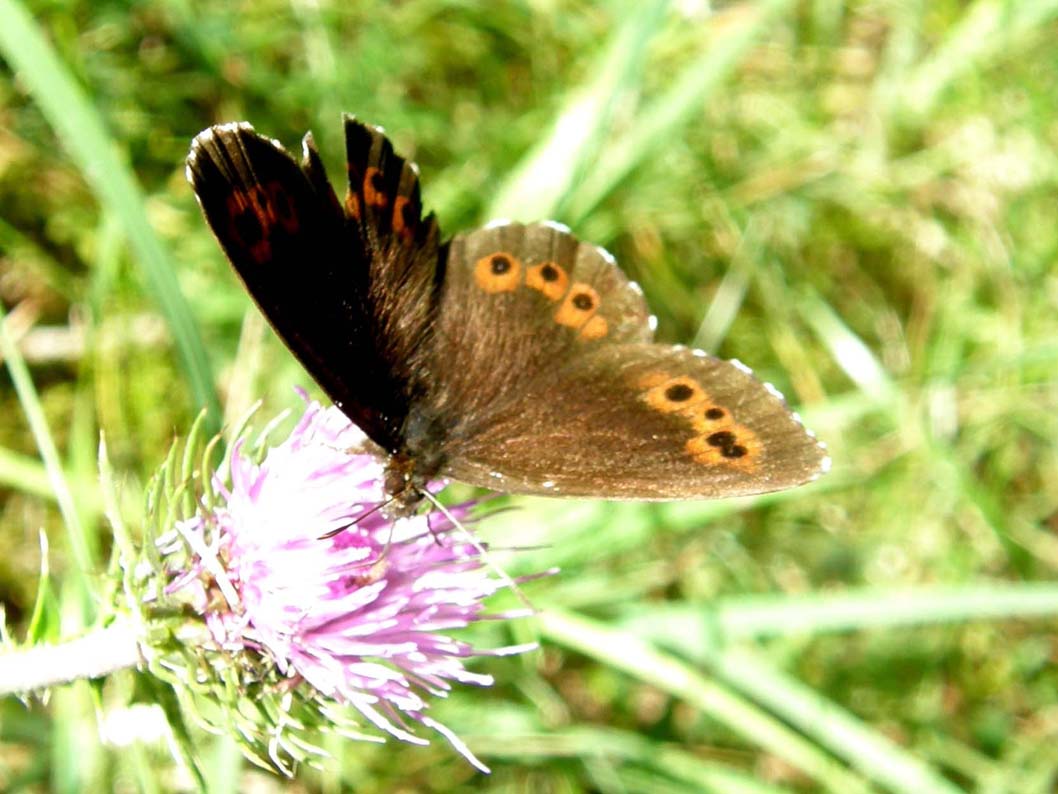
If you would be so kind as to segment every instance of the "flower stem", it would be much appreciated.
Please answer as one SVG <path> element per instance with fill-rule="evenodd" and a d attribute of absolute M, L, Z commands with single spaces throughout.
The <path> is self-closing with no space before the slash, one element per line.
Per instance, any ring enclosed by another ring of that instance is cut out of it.
<path fill-rule="evenodd" d="M 104 629 L 97 630 L 77 639 L 56 645 L 44 644 L 0 654 L 0 695 L 21 693 L 67 683 L 81 678 L 96 678 L 115 671 L 137 665 L 142 660 L 133 626 L 124 622 L 118 622 Z"/>

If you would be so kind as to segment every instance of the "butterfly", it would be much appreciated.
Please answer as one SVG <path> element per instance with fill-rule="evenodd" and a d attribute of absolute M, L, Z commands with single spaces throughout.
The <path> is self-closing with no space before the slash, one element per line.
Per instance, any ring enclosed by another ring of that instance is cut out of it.
<path fill-rule="evenodd" d="M 606 250 L 579 240 L 561 223 L 494 222 L 443 242 L 434 214 L 424 214 L 417 166 L 397 154 L 381 129 L 344 116 L 348 187 L 343 201 L 333 191 L 310 133 L 303 138 L 300 163 L 278 143 L 241 122 L 212 126 L 194 137 L 186 172 L 209 226 L 264 316 L 318 384 L 385 456 L 385 486 L 397 516 L 415 511 L 429 482 L 441 477 L 515 494 L 648 500 L 727 497 L 781 490 L 816 479 L 830 464 L 824 448 L 769 384 L 759 382 L 742 363 L 652 341 L 655 324 L 640 288 L 626 277 Z"/>

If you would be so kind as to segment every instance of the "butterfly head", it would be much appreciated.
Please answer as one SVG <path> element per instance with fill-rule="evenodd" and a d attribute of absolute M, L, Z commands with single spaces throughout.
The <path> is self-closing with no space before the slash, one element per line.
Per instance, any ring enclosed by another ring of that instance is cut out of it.
<path fill-rule="evenodd" d="M 413 404 L 410 408 L 402 429 L 403 446 L 387 456 L 384 485 L 393 502 L 386 512 L 393 518 L 408 516 L 416 511 L 430 482 L 436 479 L 446 462 L 443 451 L 446 434 L 444 426 L 437 418 Z"/>
<path fill-rule="evenodd" d="M 384 489 L 390 501 L 384 510 L 386 517 L 392 519 L 406 517 L 415 513 L 423 498 L 422 491 L 426 483 L 420 483 L 415 475 L 415 460 L 405 455 L 392 455 L 387 459 L 384 477 Z"/>

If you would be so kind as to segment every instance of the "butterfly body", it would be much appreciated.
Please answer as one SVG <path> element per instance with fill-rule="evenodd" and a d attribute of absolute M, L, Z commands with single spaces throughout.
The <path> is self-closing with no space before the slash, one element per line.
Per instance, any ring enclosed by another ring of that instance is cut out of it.
<path fill-rule="evenodd" d="M 580 241 L 561 224 L 497 222 L 442 242 L 434 216 L 423 214 L 417 168 L 396 154 L 381 130 L 345 118 L 349 187 L 341 202 L 332 190 L 310 136 L 305 137 L 301 162 L 245 124 L 218 125 L 196 136 L 188 161 L 188 175 L 209 224 L 261 311 L 318 383 L 386 456 L 386 486 L 397 514 L 413 512 L 429 482 L 444 477 L 511 493 L 632 499 L 712 498 L 778 490 L 816 478 L 829 464 L 824 451 L 771 387 L 756 380 L 746 368 L 690 349 L 653 343 L 654 323 L 641 292 L 602 248 Z"/>

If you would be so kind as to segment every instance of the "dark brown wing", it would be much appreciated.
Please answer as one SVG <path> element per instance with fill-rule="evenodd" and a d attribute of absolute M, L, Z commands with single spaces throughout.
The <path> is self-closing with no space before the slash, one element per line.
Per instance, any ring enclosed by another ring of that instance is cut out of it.
<path fill-rule="evenodd" d="M 394 154 L 380 131 L 346 118 L 346 133 L 351 175 L 365 175 L 354 180 L 343 208 L 330 186 L 310 136 L 305 136 L 301 165 L 276 142 L 258 134 L 246 123 L 218 125 L 202 132 L 194 139 L 187 164 L 188 176 L 208 222 L 250 294 L 279 335 L 335 403 L 377 443 L 390 452 L 400 446 L 415 369 L 415 355 L 429 331 L 438 261 L 437 228 L 432 218 L 421 219 L 418 180 L 412 167 Z"/>
<path fill-rule="evenodd" d="M 368 248 L 375 251 L 383 251 L 411 246 L 417 249 L 432 249 L 436 259 L 438 228 L 433 213 L 423 216 L 418 167 L 413 163 L 397 155 L 382 128 L 365 124 L 348 114 L 343 117 L 346 143 L 348 190 L 345 202 L 346 211 Z"/>
<path fill-rule="evenodd" d="M 826 452 L 777 393 L 736 364 L 683 348 L 648 344 L 619 344 L 596 347 L 537 376 L 528 390 L 501 406 L 481 431 L 450 451 L 445 473 L 460 481 L 513 493 L 629 499 L 719 498 L 782 490 L 814 479 L 829 467 Z"/>
<path fill-rule="evenodd" d="M 454 238 L 449 245 L 443 293 L 437 315 L 430 370 L 433 379 L 423 412 L 446 419 L 446 431 L 457 438 L 472 437 L 489 425 L 495 407 L 530 391 L 533 381 L 560 364 L 576 359 L 583 350 L 618 341 L 645 341 L 651 339 L 651 319 L 641 291 L 616 268 L 609 254 L 596 246 L 579 242 L 566 228 L 554 223 L 529 224 L 500 222 Z"/>
<path fill-rule="evenodd" d="M 811 480 L 825 468 L 826 454 L 774 390 L 760 382 L 739 365 L 682 348 L 651 344 L 652 322 L 641 294 L 604 250 L 578 241 L 559 225 L 507 223 L 460 236 L 452 240 L 434 345 L 432 409 L 453 420 L 444 445 L 444 473 L 455 479 L 513 493 L 641 499 L 708 498 L 774 491 Z"/>
<path fill-rule="evenodd" d="M 444 274 L 444 257 L 439 240 L 439 228 L 433 213 L 423 216 L 418 167 L 395 153 L 382 128 L 358 122 L 352 115 L 344 115 L 347 162 L 348 190 L 344 205 L 350 229 L 360 248 L 369 253 L 365 261 L 368 272 L 367 304 L 370 312 L 370 346 L 383 365 L 389 379 L 383 384 L 390 399 L 384 410 L 387 439 L 382 447 L 393 454 L 404 448 L 409 405 L 430 388 L 430 375 L 427 363 L 436 307 Z"/>

